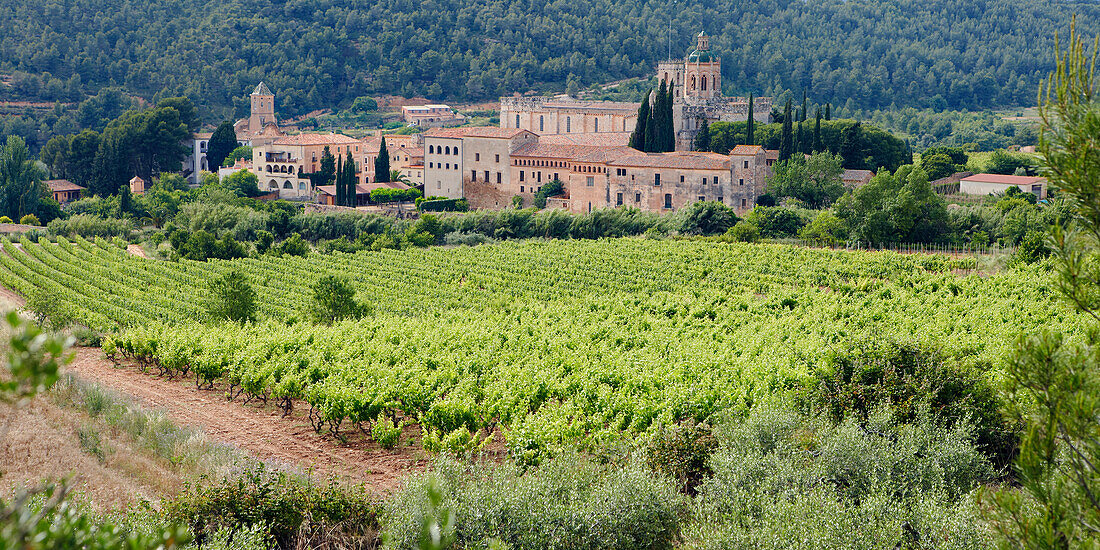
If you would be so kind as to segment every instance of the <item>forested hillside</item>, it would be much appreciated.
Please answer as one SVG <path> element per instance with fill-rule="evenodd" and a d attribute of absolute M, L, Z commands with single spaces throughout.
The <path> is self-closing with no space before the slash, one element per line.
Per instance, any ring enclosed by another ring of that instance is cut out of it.
<path fill-rule="evenodd" d="M 722 53 L 727 92 L 774 93 L 777 89 L 806 90 L 817 101 L 862 108 L 897 106 L 972 108 L 1033 103 L 1038 81 L 1051 70 L 1052 31 L 1066 29 L 1075 12 L 1086 35 L 1100 30 L 1100 8 L 1094 2 L 962 0 L 841 1 L 745 0 L 676 3 L 641 0 L 469 0 L 351 0 L 0 0 L 0 73 L 11 73 L 11 83 L 0 85 L 0 99 L 76 100 L 113 84 L 142 97 L 187 95 L 204 107 L 207 121 L 244 111 L 247 91 L 263 78 L 278 92 L 280 113 L 290 115 L 349 102 L 357 96 L 372 94 L 421 94 L 433 99 L 478 100 L 530 89 L 551 90 L 649 74 L 656 61 L 667 56 L 669 16 L 672 12 L 672 55 L 682 55 L 700 29 L 712 34 L 712 47 Z"/>

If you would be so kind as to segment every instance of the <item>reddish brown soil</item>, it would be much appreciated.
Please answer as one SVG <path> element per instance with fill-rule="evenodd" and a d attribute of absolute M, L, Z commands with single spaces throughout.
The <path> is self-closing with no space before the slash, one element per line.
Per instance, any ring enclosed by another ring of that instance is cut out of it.
<path fill-rule="evenodd" d="M 126 249 L 129 254 L 143 258 L 148 258 L 144 250 L 141 245 L 133 244 L 129 244 Z"/>
<path fill-rule="evenodd" d="M 348 481 L 364 483 L 368 488 L 379 494 L 395 491 L 406 476 L 424 468 L 426 464 L 420 448 L 406 445 L 418 430 L 408 427 L 398 447 L 391 451 L 384 450 L 366 436 L 355 432 L 346 442 L 317 434 L 308 423 L 304 407 L 298 406 L 292 416 L 286 417 L 276 408 L 225 400 L 224 389 L 196 390 L 192 379 L 170 379 L 143 373 L 132 367 L 117 368 L 96 348 L 81 348 L 69 368 L 84 379 L 97 382 L 103 386 L 136 398 L 148 406 L 165 410 L 171 419 L 178 424 L 202 429 L 211 439 L 238 447 L 259 460 L 324 475 L 335 475 Z"/>

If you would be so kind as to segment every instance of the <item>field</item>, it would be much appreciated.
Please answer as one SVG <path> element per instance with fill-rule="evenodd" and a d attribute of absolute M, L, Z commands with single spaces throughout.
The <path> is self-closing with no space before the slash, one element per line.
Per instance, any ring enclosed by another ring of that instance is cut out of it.
<path fill-rule="evenodd" d="M 921 344 L 995 377 L 1019 334 L 1043 328 L 1078 334 L 1081 318 L 1055 300 L 1050 275 L 1039 266 L 988 274 L 973 273 L 974 258 L 822 250 L 789 246 L 644 239 L 509 242 L 496 245 L 202 262 L 159 262 L 133 256 L 109 241 L 1 242 L 0 283 L 26 296 L 43 290 L 63 297 L 79 321 L 99 330 L 118 333 L 114 350 L 161 374 L 194 376 L 198 387 L 226 386 L 232 397 L 276 403 L 287 411 L 306 406 L 315 429 L 341 436 L 358 427 L 382 441 L 402 422 L 420 424 L 426 449 L 470 449 L 500 435 L 514 460 L 530 463 L 575 443 L 587 449 L 626 443 L 660 425 L 689 417 L 709 421 L 744 411 L 761 397 L 798 388 L 814 370 L 837 355 L 882 343 Z M 202 324 L 205 282 L 234 268 L 246 273 L 257 292 L 262 320 L 245 326 Z M 299 321 L 315 280 L 328 272 L 348 277 L 375 312 L 363 320 L 327 327 Z"/>

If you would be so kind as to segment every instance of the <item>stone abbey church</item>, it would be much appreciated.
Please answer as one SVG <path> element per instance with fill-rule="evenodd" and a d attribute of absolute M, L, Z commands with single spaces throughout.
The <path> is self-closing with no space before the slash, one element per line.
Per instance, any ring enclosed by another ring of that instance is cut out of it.
<path fill-rule="evenodd" d="M 703 123 L 746 121 L 748 116 L 748 98 L 722 96 L 721 57 L 710 50 L 708 34 L 701 32 L 696 36 L 696 47 L 683 60 L 663 61 L 658 64 L 656 76 L 660 80 L 673 85 L 674 93 L 673 113 L 677 150 L 690 150 L 692 141 Z M 603 101 L 588 101 L 558 96 L 560 97 L 501 97 L 501 127 L 527 130 L 540 135 L 603 134 L 599 141 L 603 143 L 624 143 L 635 126 L 640 103 Z M 761 97 L 753 100 L 753 119 L 761 123 L 767 123 L 771 107 L 771 98 Z"/>

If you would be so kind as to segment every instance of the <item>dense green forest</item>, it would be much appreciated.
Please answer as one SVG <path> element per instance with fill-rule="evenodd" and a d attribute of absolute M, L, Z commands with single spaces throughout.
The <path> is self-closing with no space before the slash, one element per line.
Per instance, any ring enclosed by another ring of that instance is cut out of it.
<path fill-rule="evenodd" d="M 1033 103 L 1039 79 L 1051 70 L 1052 30 L 1066 29 L 1073 13 L 1086 34 L 1100 30 L 1100 7 L 1091 2 L 1013 2 L 961 0 L 839 1 L 757 0 L 677 3 L 636 0 L 511 1 L 307 0 L 206 0 L 182 3 L 165 0 L 1 0 L 0 5 L 0 72 L 13 76 L 1 89 L 6 98 L 75 101 L 111 85 L 150 100 L 165 96 L 189 96 L 204 107 L 207 122 L 246 110 L 246 92 L 263 78 L 277 91 L 280 113 L 293 116 L 320 107 L 349 104 L 355 97 L 376 94 L 424 95 L 433 99 L 478 100 L 530 89 L 561 90 L 616 79 L 648 75 L 656 62 L 669 54 L 668 25 L 672 15 L 672 55 L 683 55 L 700 29 L 713 35 L 712 48 L 721 53 L 727 93 L 772 94 L 779 90 L 808 91 L 816 100 L 846 107 L 873 109 L 890 105 L 956 109 Z"/>

